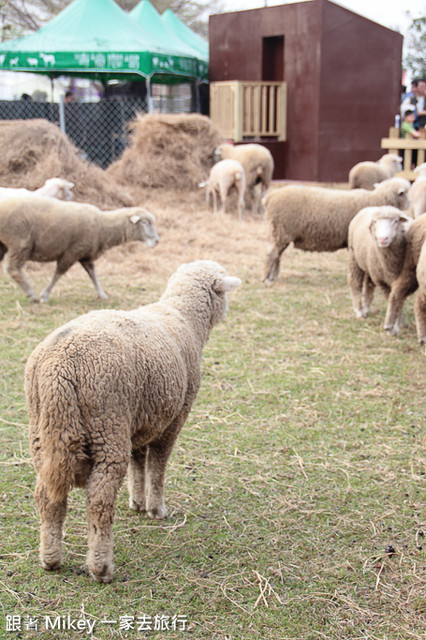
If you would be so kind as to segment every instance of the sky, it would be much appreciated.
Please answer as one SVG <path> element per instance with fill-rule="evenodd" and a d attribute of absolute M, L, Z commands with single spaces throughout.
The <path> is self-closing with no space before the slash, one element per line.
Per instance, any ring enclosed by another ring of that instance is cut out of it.
<path fill-rule="evenodd" d="M 410 19 L 405 15 L 408 10 L 414 18 L 422 15 L 426 15 L 426 0 L 337 0 L 337 4 L 391 29 L 399 30 L 402 34 L 406 33 L 410 23 Z M 264 7 L 265 3 L 269 6 L 288 4 L 285 0 L 223 0 L 222 3 L 225 11 L 237 11 Z"/>

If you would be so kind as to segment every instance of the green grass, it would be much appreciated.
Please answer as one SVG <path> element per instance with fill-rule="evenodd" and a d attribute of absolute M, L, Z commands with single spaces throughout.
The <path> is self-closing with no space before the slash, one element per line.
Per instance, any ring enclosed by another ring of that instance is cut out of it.
<path fill-rule="evenodd" d="M 166 495 L 170 517 L 162 523 L 128 511 L 126 486 L 119 493 L 115 523 L 115 575 L 111 585 L 100 585 L 90 580 L 85 569 L 86 536 L 84 491 L 72 491 L 66 525 L 63 570 L 46 574 L 38 563 L 38 515 L 33 497 L 34 473 L 29 459 L 23 377 L 25 361 L 36 344 L 55 327 L 77 315 L 99 307 L 89 282 L 68 278 L 49 305 L 30 305 L 4 275 L 0 279 L 0 334 L 3 371 L 0 382 L 1 492 L 0 582 L 1 598 L 0 637 L 71 639 L 81 637 L 79 631 L 44 631 L 44 616 L 85 616 L 96 623 L 93 638 L 196 638 L 212 640 L 336 640 L 357 639 L 404 640 L 426 638 L 425 504 L 424 499 L 426 450 L 424 388 L 425 357 L 416 341 L 411 301 L 407 305 L 408 328 L 398 338 L 390 338 L 381 331 L 385 305 L 378 293 L 373 313 L 365 322 L 353 319 L 346 281 L 346 256 L 344 251 L 326 258 L 294 251 L 283 265 L 283 277 L 275 287 L 266 289 L 249 269 L 239 268 L 245 284 L 231 296 L 228 318 L 214 330 L 204 353 L 202 386 L 186 426 L 178 440 L 168 468 Z M 104 306 L 129 308 L 155 299 L 164 287 L 162 278 L 151 279 L 142 295 L 135 284 L 125 288 L 119 274 L 109 276 L 108 290 L 115 293 Z M 185 616 L 187 630 L 137 631 L 137 618 L 143 616 Z M 22 630 L 21 635 L 6 631 L 6 615 L 20 616 L 22 627 L 29 615 L 39 619 L 39 631 Z M 135 616 L 134 630 L 119 629 L 120 617 Z"/>

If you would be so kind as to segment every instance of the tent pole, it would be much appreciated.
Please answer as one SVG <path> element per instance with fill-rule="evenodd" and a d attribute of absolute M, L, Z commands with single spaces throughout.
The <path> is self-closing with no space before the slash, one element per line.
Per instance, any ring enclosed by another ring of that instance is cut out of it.
<path fill-rule="evenodd" d="M 148 113 L 150 114 L 154 112 L 154 108 L 153 103 L 151 91 L 151 78 L 147 76 L 146 81 L 147 96 L 148 108 Z"/>
<path fill-rule="evenodd" d="M 196 80 L 195 83 L 195 95 L 196 107 L 196 111 L 197 113 L 201 113 L 200 91 L 200 84 L 198 80 Z"/>
<path fill-rule="evenodd" d="M 53 75 L 50 76 L 51 86 L 51 103 L 55 102 L 54 101 L 54 79 Z"/>

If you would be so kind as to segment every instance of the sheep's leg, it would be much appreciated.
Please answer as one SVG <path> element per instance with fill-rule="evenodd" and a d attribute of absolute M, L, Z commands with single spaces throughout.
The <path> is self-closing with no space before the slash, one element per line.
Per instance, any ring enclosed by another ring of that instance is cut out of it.
<path fill-rule="evenodd" d="M 51 293 L 54 287 L 57 282 L 68 270 L 74 263 L 75 259 L 71 257 L 64 255 L 57 261 L 56 268 L 55 272 L 51 281 L 47 287 L 43 290 L 40 296 L 40 302 L 48 302 Z"/>
<path fill-rule="evenodd" d="M 97 277 L 93 261 L 87 260 L 81 260 L 80 263 L 88 274 L 94 285 L 94 287 L 99 298 L 104 300 L 109 299 L 107 295 L 103 290 Z"/>
<path fill-rule="evenodd" d="M 393 283 L 389 297 L 384 325 L 384 329 L 392 335 L 397 335 L 403 325 L 402 314 L 403 306 L 406 298 L 417 289 L 417 281 L 415 273 L 415 265 L 413 269 L 403 270 L 399 277 Z"/>
<path fill-rule="evenodd" d="M 365 279 L 367 276 L 364 271 L 360 269 L 355 259 L 352 250 L 349 251 L 348 274 L 348 283 L 350 288 L 353 308 L 356 317 L 361 318 L 367 316 L 368 309 L 365 311 L 363 291 Z"/>
<path fill-rule="evenodd" d="M 278 277 L 279 273 L 280 265 L 280 259 L 282 254 L 287 247 L 291 243 L 287 243 L 279 247 L 274 244 L 267 257 L 266 266 L 266 274 L 263 281 L 268 285 L 270 285 L 274 283 Z"/>
<path fill-rule="evenodd" d="M 27 254 L 17 253 L 8 253 L 6 268 L 6 270 L 10 277 L 19 285 L 31 302 L 38 302 L 38 298 L 29 282 L 24 275 L 21 270 L 29 256 Z"/>
<path fill-rule="evenodd" d="M 133 451 L 129 464 L 128 473 L 129 501 L 130 508 L 137 511 L 146 511 L 145 480 L 147 452 L 147 447 L 143 447 L 142 449 Z"/>
<path fill-rule="evenodd" d="M 147 513 L 149 517 L 156 519 L 162 519 L 167 517 L 167 511 L 164 501 L 164 485 L 166 466 L 174 444 L 178 434 L 186 419 L 186 414 L 184 418 L 176 420 L 162 436 L 158 440 L 151 442 L 148 447 L 147 468 Z"/>
<path fill-rule="evenodd" d="M 7 246 L 0 242 L 0 262 L 2 261 L 4 257 L 7 252 L 8 248 L 7 250 Z"/>
<path fill-rule="evenodd" d="M 361 305 L 362 317 L 366 317 L 369 313 L 374 296 L 375 289 L 375 285 L 368 274 L 366 272 L 363 279 L 362 288 Z"/>
<path fill-rule="evenodd" d="M 218 212 L 217 193 L 215 188 L 211 191 L 213 206 L 213 210 L 215 215 L 219 214 L 218 213 Z"/>
<path fill-rule="evenodd" d="M 416 324 L 418 340 L 422 344 L 426 344 L 426 291 L 422 290 L 419 290 L 416 299 L 414 307 Z"/>
<path fill-rule="evenodd" d="M 67 497 L 55 502 L 50 499 L 45 485 L 38 477 L 35 493 L 35 498 L 37 503 L 40 516 L 40 556 L 42 567 L 47 570 L 56 570 L 60 568 L 62 564 L 62 537 L 63 523 L 66 515 L 67 505 Z"/>
<path fill-rule="evenodd" d="M 113 571 L 113 541 L 112 528 L 114 517 L 114 507 L 117 493 L 125 476 L 127 468 L 127 461 L 120 461 L 116 461 L 105 466 L 94 466 L 91 472 L 86 485 L 87 493 L 88 543 L 89 548 L 88 555 L 88 565 L 89 571 L 93 578 L 99 582 L 106 583 L 112 581 Z"/>

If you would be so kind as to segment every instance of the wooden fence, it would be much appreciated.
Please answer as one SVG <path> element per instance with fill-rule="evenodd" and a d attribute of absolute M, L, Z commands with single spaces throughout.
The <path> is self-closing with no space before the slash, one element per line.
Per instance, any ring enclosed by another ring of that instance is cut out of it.
<path fill-rule="evenodd" d="M 413 170 L 414 165 L 417 166 L 425 162 L 426 139 L 422 130 L 420 138 L 399 138 L 399 129 L 392 127 L 389 132 L 389 138 L 383 138 L 381 141 L 381 148 L 397 155 L 403 150 L 403 169 L 397 175 L 405 178 L 409 180 L 413 180 L 418 176 Z M 413 160 L 413 151 L 417 151 L 417 157 L 415 163 Z"/>
<path fill-rule="evenodd" d="M 265 138 L 286 141 L 286 110 L 287 106 L 286 83 L 271 82 L 224 81 L 210 84 L 210 117 L 225 138 L 238 142 Z"/>

